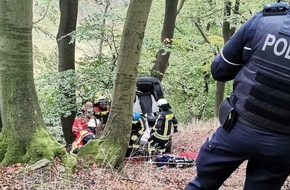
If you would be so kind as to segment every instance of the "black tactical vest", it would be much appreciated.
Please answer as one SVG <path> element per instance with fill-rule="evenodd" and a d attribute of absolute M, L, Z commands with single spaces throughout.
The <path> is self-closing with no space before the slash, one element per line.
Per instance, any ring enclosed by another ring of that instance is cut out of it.
<path fill-rule="evenodd" d="M 252 44 L 251 57 L 249 61 L 240 71 L 235 78 L 233 96 L 230 98 L 236 110 L 242 117 L 259 126 L 279 132 L 290 134 L 290 15 L 288 11 L 283 14 L 264 16 L 261 19 Z"/>

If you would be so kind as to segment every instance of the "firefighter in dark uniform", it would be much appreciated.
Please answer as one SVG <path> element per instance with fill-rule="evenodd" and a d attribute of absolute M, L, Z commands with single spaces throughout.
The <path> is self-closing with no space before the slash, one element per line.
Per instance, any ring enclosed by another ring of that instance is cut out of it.
<path fill-rule="evenodd" d="M 132 125 L 131 134 L 130 138 L 129 145 L 126 155 L 127 157 L 129 156 L 133 156 L 135 152 L 132 150 L 136 149 L 139 149 L 140 147 L 140 139 L 144 132 L 145 132 L 146 126 L 146 121 L 143 115 L 144 114 L 142 114 L 138 112 L 134 112 L 133 114 Z"/>
<path fill-rule="evenodd" d="M 152 155 L 152 152 L 156 151 L 156 147 L 158 147 L 158 152 L 160 153 L 164 153 L 166 149 L 166 145 L 167 145 L 172 134 L 172 130 L 174 133 L 178 132 L 178 122 L 174 114 L 170 109 L 171 108 L 167 100 L 162 98 L 157 101 L 157 107 L 159 107 L 159 111 L 155 124 L 152 129 L 150 138 L 148 140 L 148 149 L 149 155 Z"/>
<path fill-rule="evenodd" d="M 103 126 L 104 127 L 107 121 L 110 110 L 110 106 L 106 104 L 108 104 L 108 103 L 107 99 L 103 96 L 99 96 L 101 97 L 98 97 L 96 102 L 93 107 L 94 112 L 94 116 L 102 122 Z"/>
<path fill-rule="evenodd" d="M 225 82 L 234 79 L 233 92 L 228 100 L 222 102 L 220 108 L 232 107 L 227 110 L 220 110 L 221 126 L 207 140 L 202 146 L 196 161 L 197 172 L 197 176 L 186 186 L 185 190 L 217 190 L 223 183 L 244 161 L 248 161 L 244 190 L 280 190 L 290 172 L 290 75 L 290 15 L 287 4 L 278 2 L 270 5 L 266 5 L 263 10 L 252 17 L 239 29 L 225 45 L 222 51 L 214 60 L 211 66 L 212 75 L 215 80 Z M 221 113 L 229 113 L 225 117 Z"/>

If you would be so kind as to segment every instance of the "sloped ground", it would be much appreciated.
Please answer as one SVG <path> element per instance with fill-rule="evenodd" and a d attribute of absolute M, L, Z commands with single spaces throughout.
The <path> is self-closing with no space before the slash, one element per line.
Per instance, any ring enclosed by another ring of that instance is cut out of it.
<path fill-rule="evenodd" d="M 18 164 L 5 168 L 0 168 L 0 189 L 14 190 L 19 189 L 46 190 L 70 189 L 71 190 L 117 190 L 126 189 L 131 190 L 135 189 L 146 190 L 182 190 L 188 182 L 195 174 L 195 167 L 185 168 L 157 168 L 154 164 L 149 164 L 143 161 L 128 160 L 124 163 L 127 170 L 127 177 L 122 176 L 112 169 L 105 169 L 95 165 L 85 168 L 77 168 L 74 174 L 69 178 L 65 176 L 63 168 L 60 164 L 58 159 L 56 159 L 49 170 L 44 168 L 24 173 L 19 172 L 26 166 L 24 165 Z M 217 126 L 216 122 L 203 123 L 199 122 L 191 126 L 187 126 L 187 128 L 181 128 L 179 133 L 173 135 L 173 153 L 176 154 L 183 150 L 188 151 L 197 151 L 208 135 L 214 131 L 213 126 Z M 224 184 L 220 189 L 223 190 L 242 190 L 245 177 L 245 171 L 246 163 L 245 163 L 239 167 L 239 168 Z M 288 179 L 282 189 L 286 190 L 290 189 L 290 179 Z"/>

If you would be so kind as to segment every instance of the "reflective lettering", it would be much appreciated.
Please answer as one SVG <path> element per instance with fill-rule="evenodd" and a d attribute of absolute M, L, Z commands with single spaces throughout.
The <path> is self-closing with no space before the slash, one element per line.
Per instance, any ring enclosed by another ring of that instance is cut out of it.
<path fill-rule="evenodd" d="M 287 44 L 288 46 L 287 41 L 285 38 L 279 38 L 275 44 L 274 47 L 274 53 L 279 56 L 283 55 L 285 52 L 287 48 Z M 281 50 L 279 53 L 278 48 L 279 44 L 282 44 L 280 42 L 284 43 L 283 44 L 282 52 Z"/>
<path fill-rule="evenodd" d="M 276 36 L 272 35 L 273 34 L 268 34 L 264 42 L 262 49 L 262 51 L 266 51 L 266 47 L 267 48 L 271 47 L 271 51 L 277 56 L 282 56 L 283 54 L 286 59 L 290 59 L 290 45 L 287 40 L 286 38 L 280 38 L 276 39 Z"/>
<path fill-rule="evenodd" d="M 290 46 L 289 45 L 286 53 L 285 56 L 286 59 L 290 59 Z"/>
<path fill-rule="evenodd" d="M 268 34 L 263 46 L 262 50 L 265 51 L 267 45 L 271 46 L 274 45 L 275 41 L 276 41 L 276 37 L 274 35 Z"/>

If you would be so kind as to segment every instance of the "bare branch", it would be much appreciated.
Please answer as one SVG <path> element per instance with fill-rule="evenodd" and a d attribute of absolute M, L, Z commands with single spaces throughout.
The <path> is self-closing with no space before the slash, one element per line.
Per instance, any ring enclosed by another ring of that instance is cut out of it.
<path fill-rule="evenodd" d="M 201 27 L 197 22 L 194 22 L 194 24 L 197 28 L 198 30 L 201 34 L 206 43 L 210 44 L 210 41 L 208 40 Z"/>
<path fill-rule="evenodd" d="M 178 6 L 177 11 L 177 13 L 178 15 L 181 10 L 186 0 L 181 0 Z"/>
<path fill-rule="evenodd" d="M 46 16 L 47 14 L 52 1 L 53 0 L 50 0 L 50 1 L 46 7 L 45 11 L 44 12 L 44 16 L 43 14 L 42 18 L 38 19 L 37 21 L 33 22 L 33 25 L 38 23 L 43 20 Z"/>

